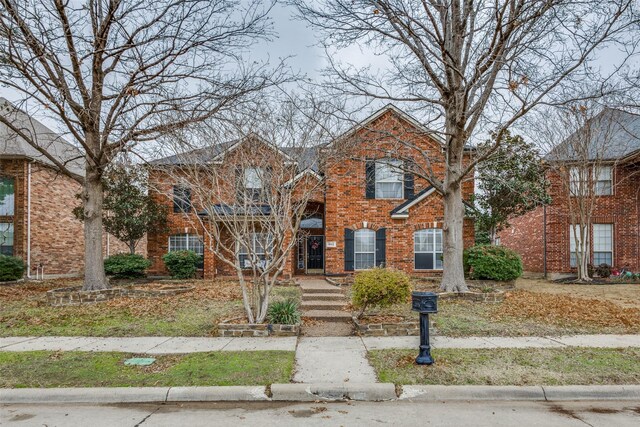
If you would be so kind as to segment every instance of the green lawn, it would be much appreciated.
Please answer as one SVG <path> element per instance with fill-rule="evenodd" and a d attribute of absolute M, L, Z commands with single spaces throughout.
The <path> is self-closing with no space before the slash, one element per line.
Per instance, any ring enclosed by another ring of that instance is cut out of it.
<path fill-rule="evenodd" d="M 125 366 L 123 361 L 133 355 L 124 353 L 106 352 L 101 353 L 87 352 L 60 352 L 35 351 L 18 353 L 0 352 L 0 388 L 49 387 L 92 387 L 179 386 L 265 385 L 273 383 L 288 383 L 292 375 L 294 363 L 294 353 L 285 351 L 225 352 L 197 353 L 186 355 L 167 355 L 157 356 L 154 364 L 146 367 L 132 366 Z"/>
<path fill-rule="evenodd" d="M 239 284 L 231 282 L 198 280 L 187 282 L 195 287 L 193 291 L 183 294 L 158 298 L 137 299 L 121 298 L 102 303 L 77 306 L 52 307 L 47 304 L 45 297 L 47 290 L 70 284 L 57 282 L 46 282 L 42 284 L 27 284 L 0 288 L 0 336 L 92 336 L 107 337 L 142 336 L 217 336 L 217 324 L 226 319 L 244 316 Z M 273 300 L 288 298 L 300 299 L 300 289 L 296 287 L 275 287 L 272 294 Z"/>
<path fill-rule="evenodd" d="M 369 352 L 368 356 L 381 382 L 389 382 L 397 384 L 479 385 L 577 385 L 600 384 L 640 384 L 640 348 L 618 349 L 572 348 L 536 349 L 437 349 L 431 352 L 436 362 L 430 366 L 418 366 L 414 362 L 418 350 L 378 350 Z"/>

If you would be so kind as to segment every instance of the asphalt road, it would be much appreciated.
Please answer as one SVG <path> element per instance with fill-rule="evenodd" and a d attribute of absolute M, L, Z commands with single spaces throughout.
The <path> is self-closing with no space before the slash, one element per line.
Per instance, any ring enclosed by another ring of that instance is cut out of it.
<path fill-rule="evenodd" d="M 593 426 L 620 427 L 640 425 L 640 402 L 565 402 L 561 403 L 529 402 L 400 402 L 298 403 L 217 403 L 107 405 L 0 405 L 0 425 L 12 427 L 27 426 L 88 426 L 92 427 L 111 426 L 125 427 L 144 426 L 290 426 L 371 426 L 375 425 L 414 426 L 515 426 L 519 427 L 532 426 Z"/>

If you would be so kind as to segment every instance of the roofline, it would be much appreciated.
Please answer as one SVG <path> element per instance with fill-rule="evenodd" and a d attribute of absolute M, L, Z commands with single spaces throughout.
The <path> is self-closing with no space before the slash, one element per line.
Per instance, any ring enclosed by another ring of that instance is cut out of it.
<path fill-rule="evenodd" d="M 236 149 L 243 143 L 249 139 L 254 138 L 283 155 L 287 160 L 297 165 L 297 161 L 294 159 L 278 146 L 270 142 L 259 135 L 253 132 L 241 138 L 240 138 L 234 143 L 219 153 L 211 159 L 211 162 L 221 162 L 223 157 L 230 152 Z"/>
<path fill-rule="evenodd" d="M 390 111 L 396 114 L 408 122 L 415 127 L 423 131 L 431 137 L 433 137 L 435 141 L 444 146 L 445 144 L 445 140 L 432 130 L 425 126 L 412 116 L 402 110 L 391 103 L 389 103 L 372 114 L 335 138 L 325 146 L 327 148 L 332 146 L 335 142 L 349 137 L 361 129 L 365 128 L 370 123 L 377 119 L 387 112 Z"/>
<path fill-rule="evenodd" d="M 319 181 L 322 181 L 323 178 L 316 172 L 309 168 L 307 168 L 299 173 L 291 179 L 284 183 L 284 186 L 288 186 L 294 184 L 305 175 L 309 173 Z"/>
<path fill-rule="evenodd" d="M 391 215 L 392 219 L 403 219 L 408 218 L 409 215 L 408 210 L 417 204 L 437 190 L 433 185 L 419 192 L 421 193 L 413 199 L 402 204 L 393 210 L 392 209 Z"/>

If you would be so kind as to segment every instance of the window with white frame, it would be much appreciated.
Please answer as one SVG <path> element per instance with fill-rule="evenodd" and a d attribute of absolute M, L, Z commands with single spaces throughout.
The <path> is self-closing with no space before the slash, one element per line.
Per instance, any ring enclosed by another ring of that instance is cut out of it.
<path fill-rule="evenodd" d="M 176 235 L 171 235 L 169 238 L 169 252 L 188 250 L 192 251 L 199 255 L 201 259 L 198 265 L 199 269 L 204 267 L 204 244 L 202 240 L 198 235 L 190 234 L 178 234 Z"/>
<path fill-rule="evenodd" d="M 258 190 L 263 188 L 263 170 L 260 168 L 250 167 L 252 168 L 244 168 L 244 185 L 246 189 Z"/>
<path fill-rule="evenodd" d="M 443 235 L 441 229 L 423 229 L 421 230 L 417 230 L 414 234 L 414 247 L 415 269 L 418 270 L 427 270 L 442 269 L 443 267 L 442 259 L 443 249 Z"/>
<path fill-rule="evenodd" d="M 4 255 L 13 256 L 14 240 L 14 227 L 13 223 L 2 222 L 0 225 L 0 254 Z"/>
<path fill-rule="evenodd" d="M 582 247 L 583 245 L 581 244 L 582 240 L 581 225 L 570 225 L 569 228 L 570 234 L 569 232 L 570 238 L 570 267 L 575 268 L 578 264 L 577 250 L 578 246 Z"/>
<path fill-rule="evenodd" d="M 378 199 L 403 199 L 404 176 L 402 168 L 402 161 L 393 159 L 383 159 L 375 162 L 375 197 Z"/>
<path fill-rule="evenodd" d="M 5 177 L 0 177 L 0 216 L 14 216 L 15 200 L 15 182 L 13 178 Z"/>
<path fill-rule="evenodd" d="M 368 229 L 355 230 L 354 237 L 354 258 L 355 262 L 354 266 L 355 270 L 361 270 L 370 269 L 375 267 L 375 246 L 376 234 L 374 230 Z"/>
<path fill-rule="evenodd" d="M 586 167 L 572 167 L 569 169 L 570 183 L 570 194 L 573 196 L 579 196 L 587 194 L 588 184 L 588 175 Z"/>
<path fill-rule="evenodd" d="M 255 261 L 256 265 L 262 268 L 266 266 L 267 257 L 271 255 L 273 248 L 274 241 L 273 236 L 269 233 L 251 233 L 247 240 L 249 247 L 238 241 L 236 246 L 238 261 L 242 269 L 243 268 L 252 268 L 252 256 Z"/>
<path fill-rule="evenodd" d="M 610 166 L 597 166 L 599 167 L 594 167 L 593 171 L 594 191 L 596 195 L 611 195 L 613 187 L 613 168 Z"/>
<path fill-rule="evenodd" d="M 593 264 L 597 266 L 604 264 L 611 266 L 613 265 L 613 224 L 593 224 Z"/>

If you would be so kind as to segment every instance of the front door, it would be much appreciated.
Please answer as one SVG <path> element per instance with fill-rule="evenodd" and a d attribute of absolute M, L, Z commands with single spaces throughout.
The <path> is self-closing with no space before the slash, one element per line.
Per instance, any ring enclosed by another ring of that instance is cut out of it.
<path fill-rule="evenodd" d="M 307 273 L 322 273 L 323 269 L 324 241 L 324 236 L 308 236 L 307 241 Z"/>

